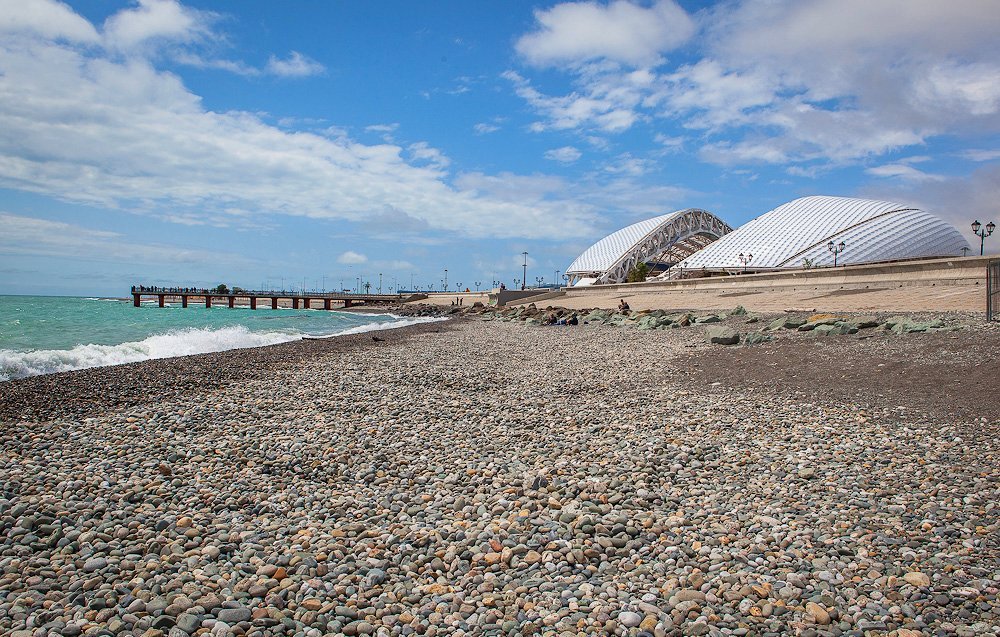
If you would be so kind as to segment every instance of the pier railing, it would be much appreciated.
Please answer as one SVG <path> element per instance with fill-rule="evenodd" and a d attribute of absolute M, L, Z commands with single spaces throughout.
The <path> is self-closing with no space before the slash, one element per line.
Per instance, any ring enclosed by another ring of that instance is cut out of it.
<path fill-rule="evenodd" d="M 143 297 L 156 297 L 159 307 L 164 307 L 167 297 L 180 298 L 184 308 L 188 307 L 189 301 L 193 296 L 202 298 L 206 307 L 212 307 L 213 299 L 221 298 L 226 299 L 230 308 L 236 307 L 236 299 L 247 299 L 251 309 L 257 309 L 258 299 L 268 299 L 272 309 L 279 309 L 279 300 L 284 299 L 290 300 L 292 309 L 299 309 L 300 305 L 305 309 L 311 309 L 313 301 L 322 302 L 325 310 L 333 309 L 333 302 L 340 302 L 344 308 L 359 303 L 397 303 L 412 299 L 415 295 L 387 294 L 361 294 L 346 292 L 319 292 L 278 290 L 225 290 L 185 287 L 150 286 L 138 285 L 131 288 L 134 307 L 140 307 Z"/>

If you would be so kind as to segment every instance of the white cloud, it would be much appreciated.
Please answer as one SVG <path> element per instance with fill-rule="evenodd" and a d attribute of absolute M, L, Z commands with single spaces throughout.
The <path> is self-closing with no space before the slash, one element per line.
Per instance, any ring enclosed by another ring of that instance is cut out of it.
<path fill-rule="evenodd" d="M 704 133 L 701 158 L 726 165 L 741 163 L 848 163 L 927 143 L 938 137 L 989 134 L 1000 132 L 1000 12 L 979 0 L 957 0 L 952 4 L 929 0 L 772 0 L 768 2 L 733 0 L 696 14 L 699 48 L 685 51 L 694 55 L 672 69 L 661 54 L 686 41 L 682 29 L 650 46 L 635 23 L 624 30 L 640 34 L 631 47 L 623 43 L 618 30 L 631 21 L 614 17 L 617 9 L 630 16 L 647 12 L 646 19 L 656 25 L 651 14 L 667 5 L 645 8 L 625 3 L 561 4 L 537 14 L 539 28 L 518 40 L 518 50 L 533 65 L 559 65 L 570 74 L 572 90 L 549 96 L 530 79 L 512 71 L 505 74 L 517 92 L 541 117 L 531 130 L 575 130 L 585 135 L 595 129 L 617 134 L 641 124 L 666 120 Z M 601 28 L 606 21 L 608 34 L 580 37 Z"/>
<path fill-rule="evenodd" d="M 570 146 L 559 147 L 545 152 L 544 157 L 547 159 L 563 163 L 572 163 L 580 159 L 582 153 L 577 148 Z"/>
<path fill-rule="evenodd" d="M 417 162 L 426 162 L 427 165 L 441 169 L 445 168 L 450 164 L 450 160 L 438 149 L 431 147 L 427 142 L 419 142 L 409 146 L 408 150 L 412 159 Z"/>
<path fill-rule="evenodd" d="M 694 34 L 694 24 L 687 14 L 671 0 L 660 0 L 649 8 L 623 0 L 616 0 L 607 5 L 595 2 L 566 2 L 544 10 L 535 10 L 537 30 L 521 37 L 516 44 L 516 50 L 534 65 L 568 64 L 574 65 L 597 59 L 607 59 L 635 66 L 654 63 L 660 55 L 686 42 Z"/>
<path fill-rule="evenodd" d="M 389 124 L 378 124 L 370 125 L 365 128 L 365 131 L 369 132 L 373 132 L 390 133 L 395 132 L 399 127 L 399 123 L 391 123 Z"/>
<path fill-rule="evenodd" d="M 474 127 L 474 131 L 478 134 L 482 135 L 491 133 L 500 130 L 500 126 L 494 124 L 484 123 L 477 123 Z"/>
<path fill-rule="evenodd" d="M 865 172 L 876 177 L 896 178 L 908 181 L 920 182 L 921 181 L 940 181 L 944 178 L 939 175 L 923 172 L 906 163 L 896 163 L 888 164 L 867 168 Z"/>
<path fill-rule="evenodd" d="M 195 223 L 238 209 L 248 214 L 231 218 L 234 224 L 258 225 L 272 214 L 362 221 L 391 207 L 431 228 L 473 237 L 553 236 L 572 237 L 590 233 L 595 218 L 588 207 L 567 200 L 566 190 L 548 193 L 541 199 L 525 196 L 505 198 L 451 184 L 441 164 L 447 160 L 428 145 L 411 145 L 417 164 L 407 160 L 404 148 L 391 143 L 365 145 L 344 136 L 285 131 L 248 112 L 210 112 L 176 75 L 159 71 L 143 53 L 108 53 L 100 48 L 66 46 L 41 39 L 28 30 L 16 38 L 0 38 L 0 171 L 0 187 L 34 192 L 67 200 Z M 175 33 L 167 19 L 155 26 L 131 15 L 116 21 L 121 39 L 141 43 L 156 34 Z"/>
<path fill-rule="evenodd" d="M 184 6 L 174 0 L 139 0 L 137 8 L 121 10 L 106 20 L 103 31 L 105 40 L 110 46 L 128 49 L 154 41 L 190 42 L 210 36 L 209 24 L 212 14 L 195 10 Z"/>
<path fill-rule="evenodd" d="M 96 29 L 86 20 L 78 15 L 64 3 L 53 0 L 0 0 L 0 33 L 32 33 L 48 39 L 64 39 L 76 42 L 95 43 L 101 39 Z"/>
<path fill-rule="evenodd" d="M 287 59 L 279 59 L 272 55 L 269 59 L 265 69 L 268 73 L 282 77 L 303 77 L 320 74 L 325 71 L 325 67 L 318 62 L 296 51 L 292 51 Z"/>
<path fill-rule="evenodd" d="M 959 153 L 959 156 L 972 161 L 981 162 L 991 161 L 996 159 L 1000 159 L 1000 149 L 970 149 Z"/>
<path fill-rule="evenodd" d="M 248 260 L 240 256 L 224 252 L 194 250 L 187 247 L 137 243 L 115 232 L 93 229 L 74 224 L 0 212 L 0 227 L 4 228 L 0 236 L 0 254 L 50 257 L 62 259 L 76 259 L 120 263 L 133 263 L 137 262 L 167 264 L 179 263 L 208 264 L 247 264 Z"/>
<path fill-rule="evenodd" d="M 336 258 L 338 263 L 351 265 L 367 263 L 368 259 L 366 255 L 352 251 L 346 251 Z"/>

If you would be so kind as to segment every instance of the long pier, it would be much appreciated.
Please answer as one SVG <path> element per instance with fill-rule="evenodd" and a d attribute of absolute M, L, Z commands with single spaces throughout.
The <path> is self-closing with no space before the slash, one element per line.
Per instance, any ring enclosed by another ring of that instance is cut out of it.
<path fill-rule="evenodd" d="M 201 299 L 207 309 L 213 306 L 213 299 L 222 300 L 227 303 L 229 308 L 235 308 L 237 299 L 246 299 L 251 310 L 256 310 L 260 299 L 270 302 L 270 309 L 279 309 L 279 300 L 286 299 L 290 301 L 292 309 L 310 309 L 321 301 L 324 310 L 334 309 L 334 302 L 339 303 L 338 308 L 348 308 L 358 304 L 381 304 L 398 303 L 415 299 L 419 295 L 381 294 L 360 294 L 328 292 L 252 291 L 246 290 L 223 292 L 197 288 L 146 286 L 132 286 L 131 291 L 134 306 L 139 308 L 144 297 L 157 299 L 159 307 L 164 307 L 168 297 L 181 299 L 182 306 L 186 308 L 192 299 Z"/>

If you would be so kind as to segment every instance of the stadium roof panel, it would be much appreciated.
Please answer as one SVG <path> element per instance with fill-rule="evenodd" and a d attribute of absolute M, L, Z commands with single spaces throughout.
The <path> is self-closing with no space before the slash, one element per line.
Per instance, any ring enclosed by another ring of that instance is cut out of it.
<path fill-rule="evenodd" d="M 818 266 L 832 264 L 835 256 L 827 249 L 827 244 L 845 242 L 846 248 L 837 258 L 838 263 L 865 263 L 910 258 L 959 255 L 969 244 L 953 226 L 929 213 L 899 203 L 839 197 L 811 196 L 790 201 L 749 222 L 685 260 L 685 268 L 723 268 L 740 266 L 738 254 L 753 254 L 752 268 L 803 267 L 807 262 Z"/>
<path fill-rule="evenodd" d="M 685 258 L 702 247 L 706 241 L 714 240 L 732 230 L 730 226 L 707 211 L 696 209 L 685 209 L 644 220 L 621 229 L 605 237 L 591 246 L 575 259 L 565 272 L 576 282 L 591 277 L 598 283 L 620 282 L 624 280 L 629 270 L 640 261 L 657 260 L 668 254 L 673 258 Z"/>

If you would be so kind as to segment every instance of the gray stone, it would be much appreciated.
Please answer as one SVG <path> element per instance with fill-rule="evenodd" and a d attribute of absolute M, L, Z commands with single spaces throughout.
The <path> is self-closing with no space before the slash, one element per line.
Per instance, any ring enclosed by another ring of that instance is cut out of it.
<path fill-rule="evenodd" d="M 248 621 L 251 617 L 251 610 L 244 607 L 238 608 L 226 608 L 218 610 L 216 616 L 218 620 L 231 625 L 244 621 Z"/>
<path fill-rule="evenodd" d="M 719 325 L 710 325 L 706 330 L 706 335 L 709 342 L 714 344 L 733 345 L 740 343 L 740 334 L 735 330 L 727 326 Z"/>
<path fill-rule="evenodd" d="M 639 626 L 642 621 L 643 617 L 637 613 L 629 611 L 619 613 L 618 620 L 623 626 L 631 628 Z"/>
<path fill-rule="evenodd" d="M 197 614 L 185 612 L 178 616 L 176 622 L 177 627 L 190 634 L 195 632 L 201 626 L 202 620 L 202 616 Z"/>

